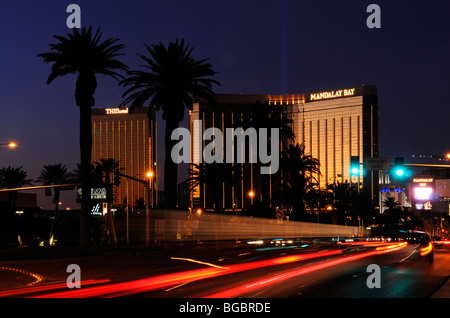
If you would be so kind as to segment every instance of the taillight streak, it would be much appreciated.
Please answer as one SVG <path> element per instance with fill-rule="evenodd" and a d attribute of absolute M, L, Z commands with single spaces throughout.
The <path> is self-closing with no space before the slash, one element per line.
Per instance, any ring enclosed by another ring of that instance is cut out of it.
<path fill-rule="evenodd" d="M 256 269 L 269 266 L 278 265 L 301 261 L 316 258 L 341 254 L 343 250 L 331 250 L 305 254 L 293 255 L 266 260 L 253 262 L 242 264 L 228 265 L 230 266 L 220 268 L 214 267 L 169 274 L 121 283 L 117 283 L 82 289 L 70 290 L 54 293 L 36 296 L 34 298 L 72 298 L 95 297 L 116 297 L 139 293 L 147 292 L 164 288 L 178 284 L 189 282 L 250 270 Z"/>
<path fill-rule="evenodd" d="M 433 249 L 433 245 L 430 241 L 428 245 L 428 246 L 425 247 L 420 249 L 420 256 L 424 256 L 430 253 Z"/>
<path fill-rule="evenodd" d="M 376 255 L 392 252 L 406 247 L 408 243 L 404 242 L 403 243 L 391 245 L 383 249 L 376 249 L 376 250 L 354 255 L 340 257 L 340 258 L 322 262 L 318 264 L 310 265 L 294 270 L 287 271 L 281 274 L 276 275 L 272 277 L 261 280 L 256 280 L 250 283 L 208 295 L 206 298 L 231 298 L 246 294 L 275 283 L 279 283 L 288 279 L 323 269 L 345 263 Z"/>
<path fill-rule="evenodd" d="M 62 283 L 53 283 L 49 284 L 39 285 L 32 287 L 21 288 L 9 290 L 0 291 L 0 297 L 11 297 L 26 294 L 48 291 L 60 289 L 67 288 L 67 282 Z M 111 281 L 108 279 L 96 280 L 91 280 L 80 281 L 80 286 L 83 287 L 89 285 L 107 283 Z"/>

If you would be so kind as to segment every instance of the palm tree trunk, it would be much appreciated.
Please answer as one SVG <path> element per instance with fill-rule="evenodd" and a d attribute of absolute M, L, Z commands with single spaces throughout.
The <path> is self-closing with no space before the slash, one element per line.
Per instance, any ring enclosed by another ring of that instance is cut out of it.
<path fill-rule="evenodd" d="M 178 120 L 171 118 L 166 119 L 165 138 L 165 156 L 164 179 L 164 183 L 165 203 L 164 205 L 166 209 L 175 208 L 177 200 L 177 164 L 172 160 L 171 156 L 171 152 L 177 141 L 171 140 L 171 135 L 174 129 L 179 128 L 179 122 Z"/>
<path fill-rule="evenodd" d="M 80 245 L 85 246 L 90 243 L 91 235 L 91 182 L 91 157 L 92 137 L 91 110 L 91 106 L 80 106 L 80 140 L 81 162 L 81 179 L 82 189 L 81 212 L 80 237 Z"/>

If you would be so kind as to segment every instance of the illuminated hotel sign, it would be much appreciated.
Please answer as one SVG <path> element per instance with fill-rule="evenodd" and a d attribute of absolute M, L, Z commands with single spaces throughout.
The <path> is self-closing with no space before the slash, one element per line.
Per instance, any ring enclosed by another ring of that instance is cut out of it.
<path fill-rule="evenodd" d="M 353 89 L 346 89 L 336 90 L 318 93 L 314 93 L 310 94 L 310 99 L 311 101 L 316 100 L 329 99 L 342 97 L 353 96 L 355 95 L 355 88 L 351 88 Z"/>
<path fill-rule="evenodd" d="M 119 109 L 121 108 L 105 108 L 105 111 L 107 115 L 116 114 L 127 114 L 129 113 L 129 109 L 127 108 Z"/>
<path fill-rule="evenodd" d="M 430 177 L 419 177 L 417 178 L 413 178 L 412 183 L 413 181 L 413 196 L 414 206 L 416 210 L 432 210 L 433 206 L 435 188 L 434 190 L 434 179 Z"/>
<path fill-rule="evenodd" d="M 413 181 L 415 183 L 426 183 L 433 182 L 433 178 L 414 178 Z"/>

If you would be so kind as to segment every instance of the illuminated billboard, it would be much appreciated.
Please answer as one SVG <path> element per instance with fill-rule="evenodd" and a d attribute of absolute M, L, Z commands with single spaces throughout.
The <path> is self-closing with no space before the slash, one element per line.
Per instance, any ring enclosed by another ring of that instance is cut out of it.
<path fill-rule="evenodd" d="M 432 210 L 433 206 L 435 188 L 434 185 L 434 179 L 430 177 L 416 177 L 418 178 L 413 178 L 412 183 L 413 197 L 414 203 L 413 205 L 416 210 Z"/>
<path fill-rule="evenodd" d="M 414 188 L 414 196 L 415 200 L 431 200 L 432 190 L 432 188 L 430 187 L 418 187 Z"/>

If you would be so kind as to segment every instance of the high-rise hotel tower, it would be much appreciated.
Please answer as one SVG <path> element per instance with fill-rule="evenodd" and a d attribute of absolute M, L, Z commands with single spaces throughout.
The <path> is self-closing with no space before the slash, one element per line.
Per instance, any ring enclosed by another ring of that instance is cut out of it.
<path fill-rule="evenodd" d="M 128 108 L 92 108 L 92 162 L 99 162 L 101 158 L 113 158 L 119 161 L 121 172 L 127 175 L 138 179 L 146 180 L 148 171 L 153 171 L 152 184 L 152 189 L 156 190 L 154 187 L 157 173 L 156 164 L 156 157 L 157 153 L 156 144 L 156 123 L 154 111 L 148 112 L 148 107 L 144 107 L 139 109 L 134 109 L 132 113 Z M 114 188 L 114 205 L 124 204 L 124 199 L 127 198 L 128 205 L 134 205 L 137 199 L 146 199 L 146 189 L 144 184 L 122 177 L 120 185 Z M 152 191 L 151 205 L 155 205 L 156 191 Z"/>
<path fill-rule="evenodd" d="M 284 111 L 282 115 L 292 120 L 292 128 L 295 135 L 294 143 L 304 143 L 306 153 L 319 160 L 321 174 L 317 176 L 320 188 L 326 188 L 328 184 L 349 182 L 359 185 L 359 189 L 366 192 L 377 202 L 375 198 L 378 194 L 378 171 L 368 171 L 364 169 L 367 159 L 378 158 L 378 99 L 376 86 L 369 86 L 361 86 L 309 93 L 274 95 L 222 94 L 218 95 L 218 105 L 211 106 L 202 101 L 198 101 L 190 113 L 191 142 L 192 148 L 191 154 L 193 163 L 197 163 L 199 144 L 198 127 L 194 126 L 201 121 L 202 126 L 200 130 L 202 134 L 207 128 L 215 127 L 224 131 L 237 123 L 250 104 L 258 102 L 267 102 L 271 105 L 282 105 Z M 248 207 L 253 201 L 258 199 L 262 200 L 261 196 L 250 199 L 247 194 L 258 186 L 259 175 L 256 169 L 243 165 L 243 177 L 240 183 L 231 188 L 224 183 L 222 191 L 221 209 L 228 210 L 233 207 L 242 208 Z M 199 186 L 193 193 L 193 201 L 208 208 L 208 190 Z M 269 195 L 271 203 L 280 189 L 275 183 L 283 182 L 282 178 L 278 181 L 273 180 Z M 359 174 L 351 175 L 350 168 L 352 157 L 360 163 Z"/>

